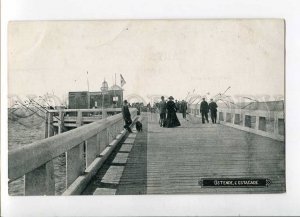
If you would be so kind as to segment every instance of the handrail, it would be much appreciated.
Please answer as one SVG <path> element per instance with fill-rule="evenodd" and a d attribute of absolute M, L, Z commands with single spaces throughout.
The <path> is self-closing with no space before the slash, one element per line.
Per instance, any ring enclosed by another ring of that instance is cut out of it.
<path fill-rule="evenodd" d="M 108 112 L 120 112 L 121 110 L 121 108 L 108 108 L 101 110 L 103 109 L 97 108 L 93 108 L 95 109 L 56 109 L 48 110 L 48 112 L 52 113 L 56 113 L 61 111 L 66 112 L 76 112 L 80 111 L 83 112 L 103 112 L 101 111 Z"/>
<path fill-rule="evenodd" d="M 252 110 L 248 109 L 234 108 L 218 108 L 217 122 L 221 124 L 239 129 L 245 131 L 267 137 L 280 141 L 284 141 L 284 121 L 285 117 L 284 115 L 284 111 Z M 196 117 L 200 117 L 200 105 L 189 105 L 188 109 L 190 113 Z M 268 126 L 271 129 L 267 130 Z"/>
<path fill-rule="evenodd" d="M 106 129 L 121 121 L 122 121 L 122 114 L 117 114 L 90 124 L 82 126 L 73 130 L 62 133 L 55 136 L 51 137 L 38 141 L 32 143 L 8 152 L 8 177 L 11 181 L 21 177 L 27 173 L 32 171 L 52 160 L 62 154 L 68 151 L 94 136 L 97 136 L 97 134 Z M 130 113 L 134 116 L 136 115 L 136 109 L 130 109 Z"/>

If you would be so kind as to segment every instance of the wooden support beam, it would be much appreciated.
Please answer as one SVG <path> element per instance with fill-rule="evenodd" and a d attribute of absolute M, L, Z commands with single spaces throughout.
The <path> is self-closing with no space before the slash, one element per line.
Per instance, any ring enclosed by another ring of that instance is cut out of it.
<path fill-rule="evenodd" d="M 100 152 L 100 147 L 97 143 L 98 141 L 98 134 L 90 138 L 86 141 L 86 150 L 85 155 L 86 153 L 86 167 L 88 167 L 95 159 L 99 154 Z"/>
<path fill-rule="evenodd" d="M 69 150 L 66 154 L 66 173 L 67 177 L 66 180 L 66 186 L 68 187 L 75 181 L 77 177 L 83 174 L 85 169 L 84 152 L 84 143 L 82 143 Z"/>
<path fill-rule="evenodd" d="M 25 194 L 26 196 L 33 195 L 55 195 L 55 187 L 54 172 L 53 161 L 51 160 L 45 164 L 26 174 L 25 177 Z"/>
<path fill-rule="evenodd" d="M 80 127 L 82 124 L 82 111 L 78 111 L 77 114 L 77 118 L 76 123 L 77 127 Z"/>
<path fill-rule="evenodd" d="M 64 128 L 64 112 L 61 110 L 59 110 L 59 115 L 58 119 L 59 117 L 58 122 L 58 134 L 62 133 Z"/>
<path fill-rule="evenodd" d="M 45 138 L 48 138 L 48 122 L 49 114 L 50 113 L 46 112 L 45 117 Z"/>
<path fill-rule="evenodd" d="M 49 113 L 48 118 L 48 137 L 52 137 L 54 134 L 53 118 L 53 114 L 55 113 Z"/>

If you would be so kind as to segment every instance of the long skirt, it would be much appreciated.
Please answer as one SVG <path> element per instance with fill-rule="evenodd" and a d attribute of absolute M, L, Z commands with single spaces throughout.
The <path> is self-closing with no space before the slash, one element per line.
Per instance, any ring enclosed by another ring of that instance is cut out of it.
<path fill-rule="evenodd" d="M 172 112 L 171 114 L 170 111 L 167 115 L 166 123 L 165 127 L 169 128 L 176 127 L 181 125 L 177 117 L 176 112 Z"/>

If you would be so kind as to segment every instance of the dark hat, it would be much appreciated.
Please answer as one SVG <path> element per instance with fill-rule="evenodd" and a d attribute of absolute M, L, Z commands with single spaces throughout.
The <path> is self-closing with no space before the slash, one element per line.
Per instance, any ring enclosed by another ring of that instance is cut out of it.
<path fill-rule="evenodd" d="M 167 99 L 174 100 L 173 96 L 171 96 Z"/>

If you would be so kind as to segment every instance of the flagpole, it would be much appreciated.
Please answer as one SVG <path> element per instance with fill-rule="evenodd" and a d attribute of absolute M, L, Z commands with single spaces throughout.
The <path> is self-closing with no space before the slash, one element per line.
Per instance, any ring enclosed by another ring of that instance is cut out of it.
<path fill-rule="evenodd" d="M 122 82 L 120 79 L 120 84 L 122 89 L 121 100 L 121 107 L 123 104 L 123 98 L 124 90 L 122 86 Z M 120 78 L 121 80 L 121 76 L 122 76 L 120 73 Z"/>
<path fill-rule="evenodd" d="M 88 70 L 87 73 L 87 81 L 88 93 L 89 91 L 89 85 L 88 74 Z"/>

